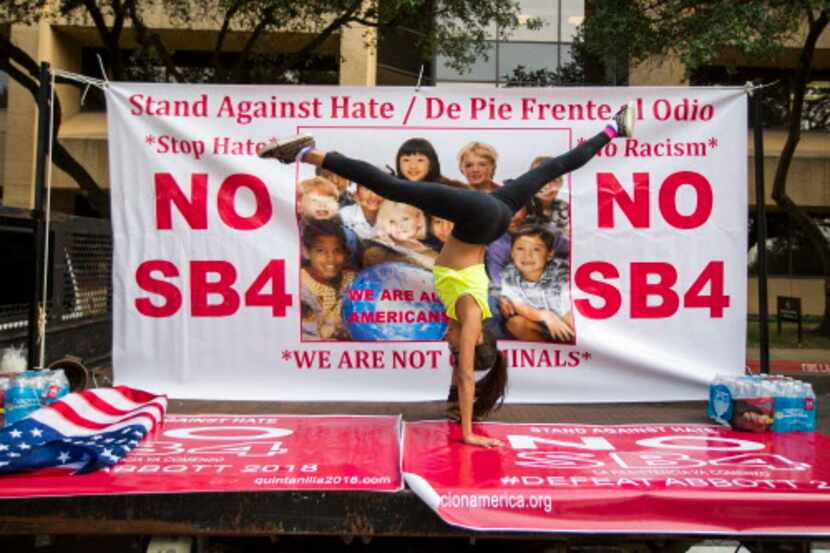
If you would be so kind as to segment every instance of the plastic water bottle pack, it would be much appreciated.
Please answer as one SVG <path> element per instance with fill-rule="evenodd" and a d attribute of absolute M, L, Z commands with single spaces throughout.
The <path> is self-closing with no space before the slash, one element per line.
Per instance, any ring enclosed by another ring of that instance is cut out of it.
<path fill-rule="evenodd" d="M 9 425 L 22 419 L 41 407 L 49 404 L 69 393 L 69 382 L 63 370 L 30 370 L 17 374 L 8 385 L 4 398 L 5 416 L 5 425 Z"/>
<path fill-rule="evenodd" d="M 816 398 L 811 384 L 781 375 L 746 375 L 738 377 L 730 376 L 717 376 L 710 385 L 709 393 L 708 416 L 717 422 L 734 429 L 756 432 L 792 432 L 797 431 L 810 432 L 816 430 Z"/>

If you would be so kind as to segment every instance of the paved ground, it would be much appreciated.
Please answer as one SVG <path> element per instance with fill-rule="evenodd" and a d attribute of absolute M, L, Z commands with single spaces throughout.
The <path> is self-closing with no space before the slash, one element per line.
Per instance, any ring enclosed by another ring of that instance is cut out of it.
<path fill-rule="evenodd" d="M 251 553 L 255 552 L 294 553 L 317 551 L 340 553 L 450 553 L 488 553 L 509 550 L 520 553 L 678 553 L 687 551 L 693 543 L 655 542 L 642 537 L 642 541 L 616 544 L 611 540 L 580 539 L 546 542 L 531 541 L 506 543 L 484 538 L 475 542 L 453 539 L 379 539 L 364 543 L 358 539 L 288 536 L 277 540 L 265 538 L 213 538 L 201 542 L 195 550 L 205 553 Z M 526 405 L 506 405 L 491 420 L 515 422 L 552 422 L 602 424 L 645 423 L 707 423 L 704 401 L 662 403 Z M 309 413 L 400 414 L 407 420 L 443 418 L 445 405 L 441 402 L 407 403 L 279 402 L 230 402 L 173 400 L 169 411 L 177 413 Z M 0 550 L 40 553 L 93 551 L 103 553 L 146 552 L 148 536 L 0 536 L 5 545 Z M 819 430 L 830 435 L 830 371 L 808 369 L 830 365 L 830 351 L 796 349 L 771 351 L 772 372 L 784 372 L 812 383 L 817 395 Z M 806 543 L 794 540 L 787 542 L 746 543 L 744 547 L 737 541 L 703 541 L 688 553 L 773 552 L 803 553 L 830 550 L 829 543 Z M 746 359 L 752 364 L 759 356 L 756 351 L 748 350 Z"/>

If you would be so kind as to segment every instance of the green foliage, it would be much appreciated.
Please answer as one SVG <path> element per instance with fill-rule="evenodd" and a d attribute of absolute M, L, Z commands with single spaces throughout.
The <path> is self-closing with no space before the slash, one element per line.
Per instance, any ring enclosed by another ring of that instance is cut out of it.
<path fill-rule="evenodd" d="M 48 0 L 0 0 L 0 25 L 17 24 L 31 24 L 37 21 L 41 18 Z"/>
<path fill-rule="evenodd" d="M 428 62 L 434 54 L 444 54 L 455 68 L 465 68 L 482 53 L 493 29 L 509 32 L 520 27 L 518 1 L 507 0 L 0 0 L 0 69 L 37 97 L 38 63 L 2 32 L 13 24 L 33 25 L 45 21 L 94 26 L 110 79 L 189 82 L 278 83 L 337 83 L 338 35 L 346 26 L 359 25 L 380 30 L 407 28 L 412 33 L 412 52 Z M 106 196 L 85 169 L 56 140 L 55 163 L 74 178 L 103 215 L 107 210 Z M 210 39 L 210 43 L 186 44 L 180 36 L 151 27 L 159 19 L 174 23 L 175 29 L 196 31 Z M 60 99 L 56 99 L 56 119 L 59 127 Z M 523 24 L 532 28 L 539 22 L 532 20 Z M 367 32 L 366 41 L 371 44 L 373 35 Z"/>
<path fill-rule="evenodd" d="M 518 2 L 511 0 L 153 0 L 0 0 L 0 23 L 34 23 L 41 19 L 53 19 L 96 26 L 101 41 L 109 51 L 108 56 L 111 78 L 119 79 L 136 72 L 189 82 L 190 75 L 198 82 L 205 81 L 205 72 L 177 70 L 174 59 L 176 50 L 168 36 L 149 28 L 150 14 L 165 17 L 181 30 L 213 30 L 211 50 L 216 53 L 212 73 L 214 82 L 243 82 L 252 72 L 244 69 L 253 56 L 267 57 L 282 73 L 306 64 L 306 59 L 317 54 L 332 55 L 332 39 L 346 26 L 357 24 L 380 29 L 403 27 L 414 30 L 419 41 L 411 47 L 427 61 L 435 54 L 444 55 L 455 68 L 463 70 L 482 54 L 494 28 L 509 32 L 521 27 L 537 28 L 540 23 L 536 18 L 520 24 Z M 127 59 L 122 59 L 122 50 L 134 33 L 142 53 L 127 53 Z M 129 68 L 134 61 L 150 63 L 143 69 Z M 288 82 L 295 80 L 290 74 L 275 78 Z M 159 64 L 167 66 L 167 71 L 158 71 Z M 236 57 L 219 56 L 232 51 Z M 278 51 L 280 55 L 270 55 L 271 50 Z"/>
<path fill-rule="evenodd" d="M 752 59 L 768 59 L 781 49 L 785 41 L 795 37 L 809 12 L 827 7 L 827 0 L 806 0 L 799 2 L 788 0 L 753 0 L 745 1 L 723 0 L 596 0 L 596 14 L 586 19 L 583 30 L 586 45 L 598 56 L 624 61 L 641 61 L 653 56 L 676 55 L 690 71 L 712 62 L 727 46 Z"/>

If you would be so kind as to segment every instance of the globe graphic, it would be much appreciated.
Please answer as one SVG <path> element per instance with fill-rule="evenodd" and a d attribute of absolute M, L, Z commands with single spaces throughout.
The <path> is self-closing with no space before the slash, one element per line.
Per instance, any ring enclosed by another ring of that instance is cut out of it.
<path fill-rule="evenodd" d="M 434 293 L 432 274 L 423 268 L 399 262 L 385 262 L 364 269 L 352 282 L 347 290 L 343 302 L 342 317 L 354 341 L 400 341 L 413 340 L 422 341 L 442 339 L 446 331 L 447 323 L 443 305 Z"/>

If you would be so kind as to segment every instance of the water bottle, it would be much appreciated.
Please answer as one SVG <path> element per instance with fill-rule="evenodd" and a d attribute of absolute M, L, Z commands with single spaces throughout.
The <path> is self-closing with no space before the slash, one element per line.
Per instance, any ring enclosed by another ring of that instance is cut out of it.
<path fill-rule="evenodd" d="M 61 369 L 55 369 L 46 372 L 43 377 L 46 384 L 42 390 L 41 401 L 43 405 L 49 405 L 69 393 L 69 383 L 64 371 Z"/>
<path fill-rule="evenodd" d="M 25 378 L 18 377 L 13 380 L 5 395 L 4 406 L 5 404 L 5 426 L 13 424 L 24 418 L 36 410 L 40 408 L 41 404 L 40 394 L 36 386 L 30 378 Z"/>
<path fill-rule="evenodd" d="M 804 431 L 812 432 L 816 432 L 816 419 L 817 415 L 816 400 L 816 396 L 810 383 L 804 383 L 806 388 L 804 396 L 804 402 L 806 414 L 806 418 Z"/>
<path fill-rule="evenodd" d="M 815 431 L 815 396 L 809 383 L 793 379 L 787 379 L 775 399 L 775 421 L 772 428 L 774 432 L 792 432 Z"/>
<path fill-rule="evenodd" d="M 5 403 L 5 395 L 11 384 L 11 379 L 7 377 L 0 377 L 0 426 L 3 426 Z"/>

